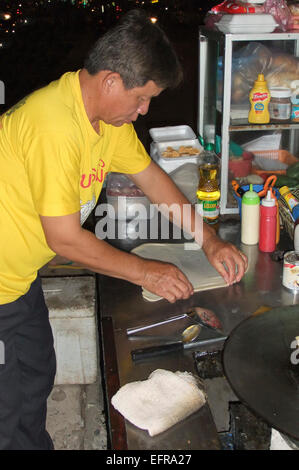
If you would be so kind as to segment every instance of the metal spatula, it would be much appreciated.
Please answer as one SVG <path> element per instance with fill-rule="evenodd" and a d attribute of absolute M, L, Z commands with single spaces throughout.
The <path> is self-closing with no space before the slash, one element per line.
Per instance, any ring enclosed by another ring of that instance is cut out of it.
<path fill-rule="evenodd" d="M 222 327 L 221 323 L 215 314 L 210 310 L 205 309 L 200 307 L 193 307 L 193 308 L 182 314 L 175 316 L 170 317 L 164 320 L 146 325 L 139 326 L 127 329 L 127 335 L 129 336 L 140 332 L 149 329 L 162 325 L 175 321 L 188 318 L 194 322 L 199 324 L 223 335 Z"/>

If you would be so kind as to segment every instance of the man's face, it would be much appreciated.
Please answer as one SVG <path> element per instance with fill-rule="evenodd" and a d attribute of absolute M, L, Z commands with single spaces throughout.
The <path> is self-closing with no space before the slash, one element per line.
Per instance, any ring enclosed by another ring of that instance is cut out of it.
<path fill-rule="evenodd" d="M 126 123 L 130 123 L 137 120 L 139 114 L 144 115 L 148 112 L 149 105 L 152 98 L 157 96 L 164 90 L 158 87 L 153 81 L 149 81 L 142 87 L 137 87 L 127 90 L 124 86 L 120 76 L 119 79 L 114 82 L 109 94 L 107 103 L 108 105 L 105 110 L 105 115 L 103 120 L 108 124 L 118 127 Z"/>

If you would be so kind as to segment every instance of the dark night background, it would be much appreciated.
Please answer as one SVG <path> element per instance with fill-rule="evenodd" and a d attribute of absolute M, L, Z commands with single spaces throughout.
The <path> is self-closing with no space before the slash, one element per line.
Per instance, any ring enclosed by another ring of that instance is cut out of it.
<path fill-rule="evenodd" d="M 0 112 L 3 112 L 28 93 L 58 78 L 65 72 L 81 68 L 86 54 L 94 41 L 112 25 L 127 11 L 133 8 L 142 8 L 158 19 L 158 23 L 165 31 L 174 44 L 183 66 L 185 79 L 183 84 L 176 90 L 167 90 L 158 98 L 153 100 L 147 116 L 140 116 L 135 126 L 138 134 L 148 149 L 149 143 L 148 128 L 157 126 L 183 124 L 188 124 L 196 131 L 197 124 L 198 34 L 199 25 L 203 24 L 205 13 L 218 1 L 204 3 L 199 0 L 118 0 L 114 1 L 88 0 L 5 0 L 0 2 L 0 79 L 5 83 L 5 104 L 0 106 Z"/>

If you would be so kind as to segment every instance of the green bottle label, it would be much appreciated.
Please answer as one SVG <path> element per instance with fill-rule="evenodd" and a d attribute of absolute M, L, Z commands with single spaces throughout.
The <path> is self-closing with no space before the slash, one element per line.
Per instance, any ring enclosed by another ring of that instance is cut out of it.
<path fill-rule="evenodd" d="M 216 223 L 218 219 L 220 210 L 219 207 L 219 199 L 214 201 L 207 201 L 198 199 L 198 204 L 200 207 L 199 213 L 203 216 L 204 221 L 208 223 Z"/>

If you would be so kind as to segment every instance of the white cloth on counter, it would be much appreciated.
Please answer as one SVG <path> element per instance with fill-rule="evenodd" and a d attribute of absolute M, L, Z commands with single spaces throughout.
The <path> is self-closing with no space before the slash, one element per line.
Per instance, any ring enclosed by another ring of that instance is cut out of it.
<path fill-rule="evenodd" d="M 199 381 L 190 372 L 173 372 L 162 369 L 157 369 L 149 375 L 148 380 L 131 382 L 121 387 L 111 400 L 112 405 L 129 421 L 136 426 L 149 432 L 150 436 L 154 436 L 166 430 L 198 410 L 202 407 L 206 400 L 205 394 L 199 387 Z"/>

